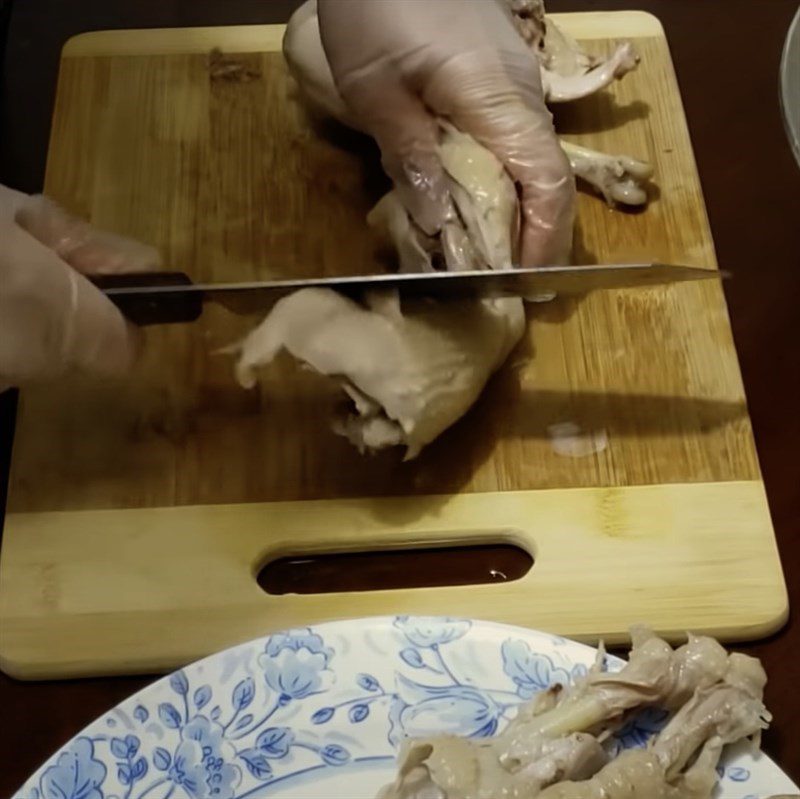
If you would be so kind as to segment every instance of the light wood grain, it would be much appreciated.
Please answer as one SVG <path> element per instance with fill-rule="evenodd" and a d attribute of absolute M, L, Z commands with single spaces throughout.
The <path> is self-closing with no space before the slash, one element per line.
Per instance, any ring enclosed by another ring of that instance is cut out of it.
<path fill-rule="evenodd" d="M 76 35 L 67 41 L 62 50 L 62 58 L 78 58 L 115 55 L 137 55 L 193 54 L 218 48 L 230 53 L 246 53 L 280 51 L 284 25 L 245 25 L 241 26 L 153 29 L 132 29 L 97 31 Z M 641 11 L 629 11 L 622 14 L 607 13 L 555 14 L 550 15 L 557 23 L 569 29 L 572 35 L 586 40 L 625 37 L 642 37 L 663 36 L 663 29 L 659 20 L 651 14 Z"/>
<path fill-rule="evenodd" d="M 5 571 L 0 606 L 5 639 L 0 667 L 17 677 L 30 678 L 166 669 L 249 638 L 282 628 L 365 614 L 419 613 L 484 618 L 548 630 L 585 640 L 619 642 L 627 639 L 627 625 L 645 619 L 669 637 L 681 636 L 686 628 L 725 637 L 754 637 L 767 634 L 786 618 L 786 598 L 763 489 L 758 481 L 612 489 L 576 489 L 429 497 L 411 505 L 408 499 L 253 504 L 133 510 L 32 513 L 9 518 L 15 532 L 4 552 L 15 568 Z M 495 585 L 322 595 L 272 596 L 262 593 L 253 576 L 264 562 L 283 555 L 369 549 L 377 539 L 381 548 L 415 545 L 432 546 L 466 540 L 477 542 L 512 541 L 536 556 L 534 568 L 519 581 Z"/>
<path fill-rule="evenodd" d="M 196 325 L 148 331 L 145 358 L 136 376 L 118 384 L 76 379 L 22 394 L 0 573 L 0 618 L 7 629 L 2 654 L 15 673 L 33 675 L 162 667 L 274 626 L 366 612 L 471 612 L 586 636 L 622 636 L 632 608 L 664 632 L 694 626 L 728 637 L 753 637 L 775 627 L 785 615 L 785 595 L 722 290 L 710 282 L 641 291 L 611 292 L 531 308 L 528 338 L 470 413 L 409 465 L 396 452 L 365 459 L 327 429 L 336 389 L 286 360 L 265 371 L 259 389 L 245 393 L 235 384 L 227 358 L 214 353 L 254 323 L 211 308 Z M 98 225 L 157 244 L 167 265 L 208 281 L 373 271 L 379 261 L 363 217 L 386 186 L 374 152 L 353 134 L 314 127 L 299 104 L 279 52 L 280 30 L 266 25 L 240 28 L 85 33 L 67 44 L 61 66 L 47 172 L 47 192 Z M 231 565 L 252 567 L 252 544 L 221 559 L 218 551 L 240 522 L 248 535 L 293 542 L 300 548 L 349 540 L 346 524 L 321 537 L 302 533 L 307 516 L 361 514 L 374 507 L 403 509 L 372 521 L 363 543 L 402 542 L 436 508 L 436 528 L 472 535 L 454 509 L 472 501 L 521 530 L 549 526 L 566 544 L 548 555 L 562 581 L 539 583 L 541 569 L 485 606 L 470 599 L 472 589 L 377 593 L 350 598 L 256 597 L 243 603 L 210 572 L 241 576 Z M 644 213 L 613 211 L 588 193 L 580 196 L 575 262 L 652 259 L 716 268 L 713 244 L 668 47 L 656 19 L 643 13 L 622 13 L 560 16 L 559 21 L 599 53 L 613 46 L 607 37 L 633 36 L 643 59 L 639 69 L 606 92 L 556 111 L 557 126 L 570 141 L 653 161 L 658 189 Z M 601 533 L 607 520 L 629 529 L 612 504 L 634 502 L 639 490 L 656 492 L 656 510 L 638 517 L 636 529 L 660 531 L 637 556 L 627 534 L 621 539 Z M 584 519 L 597 545 L 584 550 L 572 541 L 574 526 L 557 518 L 558 501 L 568 511 L 583 486 L 615 499 L 600 516 Z M 548 428 L 564 421 L 608 434 L 608 448 L 590 457 L 568 458 L 554 451 Z M 262 76 L 248 84 L 209 80 L 207 53 L 213 45 L 235 53 Z M 65 660 L 57 642 L 68 631 L 105 640 L 79 663 Z M 564 604 L 564 594 L 594 572 L 603 563 L 602 595 Z M 186 633 L 163 632 L 137 657 L 140 625 L 170 618 Z M 703 543 L 678 513 L 664 513 L 664 496 L 702 514 Z M 659 583 L 648 604 L 642 584 L 632 594 L 620 580 L 635 569 Z M 187 621 L 199 605 L 190 581 L 209 588 L 202 615 L 209 623 Z M 36 570 L 42 568 L 51 604 L 37 600 Z M 169 580 L 160 561 L 186 572 L 186 579 Z M 310 510 L 292 500 L 339 500 Z M 109 550 L 100 562 L 91 554 L 104 535 Z M 751 499 L 731 517 L 740 489 Z M 39 535 L 34 572 L 26 555 Z M 522 503 L 502 492 L 533 491 Z M 385 506 L 368 498 L 397 496 Z M 740 542 L 731 549 L 731 522 Z M 606 571 L 611 558 L 626 566 Z M 727 601 L 734 585 L 740 601 Z"/>
<path fill-rule="evenodd" d="M 532 308 L 528 339 L 513 359 L 521 366 L 497 376 L 474 411 L 408 465 L 393 451 L 366 460 L 327 428 L 336 389 L 287 362 L 266 371 L 260 388 L 248 394 L 235 385 L 230 362 L 214 352 L 254 323 L 212 308 L 197 325 L 148 332 L 147 358 L 138 375 L 124 385 L 75 384 L 61 388 L 56 402 L 50 387 L 23 395 L 10 495 L 11 510 L 154 506 L 696 481 L 757 479 L 759 472 L 722 290 L 712 283 L 592 295 L 579 303 L 567 300 Z M 209 81 L 205 52 L 193 54 L 69 57 L 62 63 L 47 176 L 47 191 L 97 224 L 158 244 L 169 267 L 188 270 L 198 280 L 245 280 L 274 276 L 357 273 L 376 269 L 375 244 L 364 224 L 364 215 L 385 186 L 376 159 L 362 158 L 362 140 L 344 136 L 332 143 L 310 127 L 278 52 L 242 56 L 263 75 L 247 85 Z M 581 195 L 576 261 L 655 259 L 714 267 L 714 253 L 696 170 L 664 38 L 637 39 L 642 66 L 609 91 L 557 111 L 558 124 L 569 140 L 653 160 L 660 196 L 639 215 L 611 210 L 593 195 Z M 609 448 L 593 457 L 569 460 L 553 451 L 547 427 L 564 421 L 609 432 Z M 158 36 L 128 33 L 125 41 L 151 46 Z"/>

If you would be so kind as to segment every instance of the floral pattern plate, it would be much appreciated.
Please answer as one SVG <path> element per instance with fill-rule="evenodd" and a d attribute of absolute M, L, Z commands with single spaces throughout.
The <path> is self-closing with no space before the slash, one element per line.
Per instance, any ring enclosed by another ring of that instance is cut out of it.
<path fill-rule="evenodd" d="M 393 778 L 395 746 L 404 735 L 420 736 L 443 732 L 479 737 L 492 735 L 514 714 L 516 705 L 555 682 L 567 682 L 586 672 L 596 656 L 593 648 L 539 632 L 479 621 L 401 616 L 343 621 L 278 633 L 213 655 L 155 682 L 90 725 L 50 760 L 16 793 L 16 799 L 324 799 L 334 796 L 373 799 L 378 788 Z M 766 755 L 754 756 L 743 748 L 728 753 L 720 770 L 723 799 L 751 799 L 798 790 Z M 618 734 L 612 745 L 618 749 L 643 745 L 664 719 L 656 712 L 642 715 Z M 619 669 L 623 661 L 607 658 L 607 669 Z"/>

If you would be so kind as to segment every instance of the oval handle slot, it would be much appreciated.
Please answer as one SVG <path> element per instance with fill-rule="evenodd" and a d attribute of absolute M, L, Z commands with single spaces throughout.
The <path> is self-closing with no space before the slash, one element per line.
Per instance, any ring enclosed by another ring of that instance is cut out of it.
<path fill-rule="evenodd" d="M 257 574 L 258 585 L 266 592 L 274 595 L 297 594 L 316 594 L 482 584 L 514 581 L 522 578 L 533 567 L 534 559 L 530 553 L 514 543 L 498 543 L 353 552 L 319 553 L 280 557 L 266 563 Z"/>

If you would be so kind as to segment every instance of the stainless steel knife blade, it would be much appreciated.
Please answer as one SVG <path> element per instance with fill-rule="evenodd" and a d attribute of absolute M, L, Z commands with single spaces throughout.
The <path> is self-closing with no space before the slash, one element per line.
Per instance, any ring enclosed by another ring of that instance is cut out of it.
<path fill-rule="evenodd" d="M 217 302 L 239 315 L 265 313 L 281 298 L 301 289 L 325 287 L 357 299 L 369 291 L 398 290 L 403 298 L 416 297 L 447 301 L 508 297 L 519 297 L 533 301 L 561 294 L 580 294 L 600 290 L 639 288 L 686 281 L 718 279 L 727 275 L 715 269 L 656 263 L 633 263 L 578 266 L 551 266 L 502 270 L 385 274 L 218 284 L 195 284 L 184 273 L 155 273 L 106 276 L 95 279 L 95 283 L 130 320 L 141 325 L 192 321 L 199 317 L 204 302 Z"/>

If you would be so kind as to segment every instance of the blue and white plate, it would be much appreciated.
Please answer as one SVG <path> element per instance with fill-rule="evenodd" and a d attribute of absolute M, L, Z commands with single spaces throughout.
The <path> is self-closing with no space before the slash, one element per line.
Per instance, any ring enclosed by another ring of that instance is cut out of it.
<path fill-rule="evenodd" d="M 477 737 L 493 735 L 514 713 L 517 705 L 554 682 L 566 682 L 586 672 L 596 656 L 593 648 L 543 633 L 491 623 L 448 618 L 384 617 L 330 623 L 276 634 L 213 655 L 150 685 L 89 726 L 52 758 L 17 792 L 16 799 L 231 799 L 271 797 L 301 799 L 328 799 L 332 796 L 373 799 L 379 787 L 393 779 L 395 746 L 404 735 L 423 736 L 441 732 Z M 754 756 L 743 749 L 729 753 L 720 772 L 723 799 L 751 799 L 798 790 L 766 755 Z M 664 720 L 658 713 L 644 714 L 618 734 L 615 747 L 641 746 Z M 621 661 L 609 657 L 608 668 L 619 669 Z"/>

